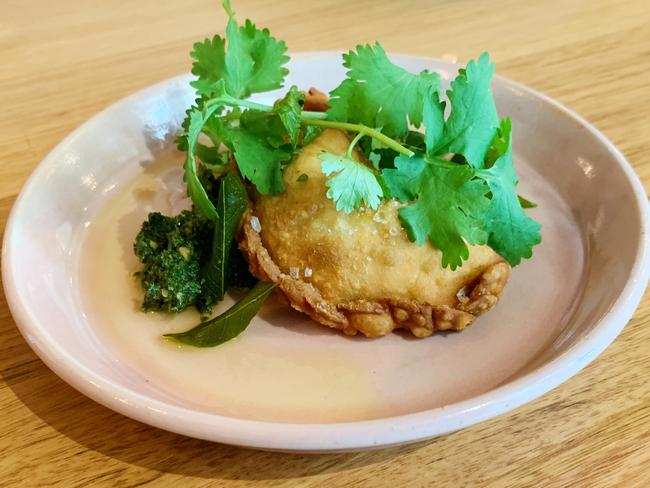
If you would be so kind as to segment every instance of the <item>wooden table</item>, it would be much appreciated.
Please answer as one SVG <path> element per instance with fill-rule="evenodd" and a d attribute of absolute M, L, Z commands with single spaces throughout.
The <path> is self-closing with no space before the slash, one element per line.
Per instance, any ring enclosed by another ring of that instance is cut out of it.
<path fill-rule="evenodd" d="M 34 354 L 17 331 L 3 296 L 0 302 L 0 486 L 89 486 L 138 486 L 148 484 L 184 486 L 432 486 L 650 486 L 650 301 L 646 298 L 620 337 L 585 370 L 547 395 L 511 413 L 441 438 L 405 447 L 356 454 L 298 455 L 259 452 L 200 441 L 165 432 L 118 415 L 81 395 L 55 376 Z M 452 1 L 327 0 L 308 2 L 277 0 L 240 0 L 235 5 L 241 19 L 249 16 L 284 40 L 292 50 L 341 49 L 380 38 L 386 50 L 465 60 L 489 49 L 502 75 L 543 91 L 585 116 L 614 141 L 630 160 L 648 188 L 650 184 L 650 5 L 647 1 L 569 0 L 539 2 L 458 0 Z M 17 193 L 34 167 L 61 138 L 97 111 L 137 89 L 188 70 L 191 43 L 224 28 L 226 19 L 216 1 L 200 0 L 79 1 L 3 0 L 0 10 L 0 215 L 3 225 Z"/>

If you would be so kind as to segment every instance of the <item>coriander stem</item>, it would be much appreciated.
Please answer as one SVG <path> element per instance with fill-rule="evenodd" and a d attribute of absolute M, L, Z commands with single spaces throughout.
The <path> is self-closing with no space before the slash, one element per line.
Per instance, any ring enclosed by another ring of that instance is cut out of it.
<path fill-rule="evenodd" d="M 318 119 L 322 120 L 327 118 L 327 114 L 328 113 L 324 112 L 303 111 L 301 114 L 301 120 L 307 120 Z"/>
<path fill-rule="evenodd" d="M 346 156 L 348 159 L 352 159 L 352 152 L 355 146 L 358 142 L 364 135 L 362 132 L 359 132 L 352 141 L 349 146 L 346 152 Z"/>
<path fill-rule="evenodd" d="M 325 120 L 327 114 L 323 112 L 311 112 L 307 111 L 301 113 L 301 122 L 307 125 L 328 128 L 337 128 L 354 132 L 374 138 L 390 148 L 401 154 L 411 157 L 415 153 L 384 134 L 377 130 L 361 124 L 356 124 Z M 238 106 L 264 112 L 270 112 L 274 109 L 272 106 L 261 104 L 247 100 L 239 99 L 227 95 L 216 97 L 206 102 L 204 110 L 215 105 L 222 105 L 234 107 Z"/>
<path fill-rule="evenodd" d="M 234 98 L 229 96 L 214 98 L 208 101 L 205 106 L 206 108 L 216 104 L 220 104 L 235 107 L 242 107 L 264 112 L 270 112 L 273 110 L 273 106 L 258 103 L 247 100 Z M 301 118 L 308 119 L 325 119 L 328 115 L 324 112 L 303 111 L 301 114 Z"/>
<path fill-rule="evenodd" d="M 267 105 L 261 104 L 247 100 L 239 99 L 231 97 L 227 95 L 223 97 L 218 97 L 211 99 L 207 101 L 204 108 L 208 108 L 215 105 L 224 105 L 233 107 L 237 107 L 239 106 L 247 108 L 264 112 L 270 112 L 273 107 Z"/>
<path fill-rule="evenodd" d="M 337 128 L 360 133 L 374 138 L 383 143 L 383 144 L 399 153 L 410 157 L 414 155 L 414 152 L 406 148 L 392 139 L 378 131 L 364 125 L 324 120 L 301 119 L 304 124 L 309 125 L 327 128 Z"/>

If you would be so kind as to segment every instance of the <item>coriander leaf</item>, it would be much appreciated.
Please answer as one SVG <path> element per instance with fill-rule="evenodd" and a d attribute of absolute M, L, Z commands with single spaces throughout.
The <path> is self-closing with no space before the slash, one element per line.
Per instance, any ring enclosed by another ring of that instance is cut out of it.
<path fill-rule="evenodd" d="M 302 147 L 306 146 L 318 137 L 321 133 L 323 129 L 320 127 L 306 125 L 301 128 L 301 134 L 300 132 L 299 142 Z"/>
<path fill-rule="evenodd" d="M 180 127 L 177 135 L 175 139 L 175 143 L 179 151 L 186 152 L 188 147 L 188 133 L 191 120 L 191 113 L 194 111 L 201 111 L 206 98 L 200 97 L 195 100 L 194 104 L 189 107 L 185 112 L 185 117 Z"/>
<path fill-rule="evenodd" d="M 199 78 L 191 83 L 202 97 L 211 97 L 215 90 L 215 81 L 224 80 L 227 92 L 236 98 L 245 98 L 255 92 L 262 92 L 281 87 L 288 70 L 282 66 L 290 59 L 285 55 L 286 44 L 271 37 L 268 29 L 259 29 L 248 19 L 242 27 L 237 24 L 229 1 L 224 1 L 224 7 L 229 17 L 226 32 L 227 41 L 218 36 L 194 44 L 191 56 L 194 60 L 191 72 Z"/>
<path fill-rule="evenodd" d="M 225 40 L 216 34 L 211 40 L 207 38 L 202 42 L 195 43 L 190 55 L 195 60 L 192 65 L 192 74 L 198 76 L 200 80 L 210 83 L 218 80 L 224 78 L 225 72 Z"/>
<path fill-rule="evenodd" d="M 334 120 L 361 123 L 371 127 L 381 128 L 384 134 L 391 137 L 403 137 L 408 133 L 410 123 L 417 127 L 422 123 L 424 102 L 432 93 L 440 90 L 440 80 L 438 74 L 425 71 L 415 75 L 394 64 L 389 60 L 380 44 L 357 46 L 356 50 L 343 55 L 344 66 L 348 68 L 347 79 L 332 92 L 328 104 L 330 108 L 327 113 Z"/>
<path fill-rule="evenodd" d="M 362 84 L 350 79 L 345 79 L 340 85 L 330 92 L 330 98 L 327 104 L 331 107 L 326 111 L 329 119 L 344 122 L 360 123 L 372 127 L 377 127 L 375 119 L 379 108 L 376 103 L 368 99 L 366 89 Z"/>
<path fill-rule="evenodd" d="M 441 141 L 432 152 L 439 154 L 446 152 L 462 154 L 470 165 L 475 168 L 482 168 L 485 155 L 498 127 L 498 118 L 490 87 L 491 78 L 495 67 L 491 62 L 487 53 L 483 53 L 477 61 L 470 61 L 465 70 L 460 70 L 458 76 L 451 82 L 451 89 L 447 93 L 451 106 L 451 112 L 445 126 Z"/>
<path fill-rule="evenodd" d="M 275 102 L 272 111 L 278 115 L 288 135 L 292 146 L 295 148 L 297 141 L 301 124 L 300 116 L 302 111 L 302 106 L 304 102 L 304 95 L 298 91 L 297 86 L 291 86 L 284 98 Z"/>
<path fill-rule="evenodd" d="M 230 142 L 234 149 L 236 163 L 240 170 L 242 175 L 254 184 L 260 193 L 275 195 L 283 192 L 285 188 L 282 177 L 281 168 L 282 162 L 290 160 L 292 154 L 284 149 L 271 147 L 254 134 L 240 128 L 232 128 L 230 132 Z"/>
<path fill-rule="evenodd" d="M 445 125 L 444 115 L 445 103 L 440 101 L 439 94 L 436 90 L 431 90 L 424 100 L 423 115 L 423 120 L 425 128 L 425 142 L 428 153 L 432 151 L 440 141 L 443 136 Z"/>
<path fill-rule="evenodd" d="M 500 125 L 494 137 L 485 159 L 485 168 L 491 168 L 498 159 L 506 154 L 510 148 L 511 126 L 511 120 L 507 118 L 500 121 Z M 521 207 L 525 209 L 532 208 L 536 208 L 537 204 L 521 196 L 518 196 L 518 200 Z"/>
<path fill-rule="evenodd" d="M 380 170 L 384 168 L 390 168 L 394 167 L 394 159 L 400 154 L 393 149 L 374 142 L 376 141 L 371 137 L 364 137 L 358 142 L 356 146 L 360 153 L 364 155 L 372 164 L 375 169 Z M 403 146 L 407 147 L 409 144 L 404 141 Z M 405 136 L 408 140 L 409 135 Z"/>
<path fill-rule="evenodd" d="M 221 181 L 217 203 L 217 218 L 215 222 L 211 253 L 208 261 L 201 271 L 204 279 L 204 294 L 208 296 L 210 303 L 218 302 L 223 299 L 227 286 L 227 274 L 231 250 L 236 232 L 248 202 L 246 190 L 239 176 L 236 171 L 230 171 Z"/>
<path fill-rule="evenodd" d="M 187 192 L 193 203 L 202 214 L 213 221 L 217 219 L 217 213 L 215 208 L 209 198 L 198 177 L 196 162 L 194 154 L 196 145 L 200 134 L 206 119 L 211 113 L 204 115 L 199 109 L 194 109 L 189 113 L 190 121 L 188 130 L 187 141 L 188 146 L 184 166 L 184 173 L 183 178 L 187 186 Z M 215 106 L 214 110 L 218 109 Z"/>
<path fill-rule="evenodd" d="M 296 146 L 300 132 L 301 122 L 300 118 L 303 96 L 293 85 L 286 96 L 275 103 L 271 111 L 247 110 L 241 115 L 240 124 L 242 128 L 267 142 L 270 146 L 277 148 L 289 143 L 293 149 Z"/>
<path fill-rule="evenodd" d="M 420 191 L 422 178 L 426 165 L 423 157 L 419 156 L 407 157 L 403 155 L 399 155 L 394 161 L 395 169 L 384 169 L 382 172 L 382 177 L 389 191 L 390 196 L 404 202 L 409 202 L 415 200 Z"/>
<path fill-rule="evenodd" d="M 219 345 L 236 337 L 245 330 L 264 302 L 276 285 L 268 282 L 258 282 L 247 295 L 222 314 L 212 319 L 202 323 L 187 331 L 179 333 L 165 334 L 165 336 L 187 345 L 198 347 L 211 347 Z"/>
<path fill-rule="evenodd" d="M 197 143 L 195 147 L 195 156 L 199 158 L 203 166 L 209 168 L 214 171 L 223 172 L 228 164 L 227 153 L 220 151 L 219 147 L 211 146 L 207 146 L 200 143 Z"/>
<path fill-rule="evenodd" d="M 187 141 L 187 134 L 180 130 L 176 136 L 174 142 L 176 146 L 179 151 L 183 152 L 187 151 L 188 144 Z M 190 120 L 190 115 L 191 109 L 187 114 L 188 127 Z"/>
<path fill-rule="evenodd" d="M 219 81 L 210 81 L 202 79 L 198 79 L 190 82 L 190 86 L 192 86 L 200 97 L 199 102 L 203 102 L 213 96 L 219 89 Z"/>
<path fill-rule="evenodd" d="M 247 98 L 251 93 L 268 91 L 281 87 L 288 70 L 282 66 L 289 61 L 289 57 L 285 54 L 287 49 L 284 41 L 279 41 L 270 36 L 268 29 L 258 29 L 250 20 L 246 20 L 244 26 L 238 26 L 228 2 L 224 6 L 230 17 L 226 29 L 228 48 L 225 57 L 225 76 L 227 92 L 236 98 Z"/>
<path fill-rule="evenodd" d="M 486 230 L 488 234 L 488 245 L 503 257 L 513 266 L 519 264 L 522 258 L 528 258 L 532 256 L 532 247 L 541 242 L 541 225 L 526 215 L 519 201 L 516 191 L 518 180 L 512 161 L 512 144 L 509 123 L 502 135 L 507 145 L 507 151 L 496 160 L 491 168 L 477 172 L 477 176 L 484 179 L 487 184 L 492 195 L 490 205 L 485 215 Z"/>
<path fill-rule="evenodd" d="M 217 212 L 209 198 L 199 179 L 197 169 L 197 163 L 195 155 L 198 139 L 205 125 L 215 118 L 211 117 L 220 111 L 223 107 L 216 102 L 210 106 L 206 106 L 205 110 L 195 107 L 191 108 L 188 114 L 187 133 L 185 137 L 180 138 L 179 142 L 186 146 L 186 157 L 184 165 L 184 172 L 183 179 L 186 183 L 188 196 L 192 199 L 193 203 L 202 214 L 211 220 L 216 220 L 217 216 Z M 223 80 L 219 80 L 216 84 L 216 92 L 218 96 L 225 96 L 224 85 Z"/>
<path fill-rule="evenodd" d="M 245 110 L 240 119 L 240 125 L 243 130 L 265 142 L 270 146 L 274 148 L 278 148 L 288 143 L 288 136 L 285 128 L 281 120 L 278 115 L 272 112 L 263 112 L 255 110 Z"/>
<path fill-rule="evenodd" d="M 364 137 L 358 142 L 356 146 L 361 153 L 372 163 L 374 168 L 380 170 L 384 168 L 393 168 L 395 158 L 400 154 L 395 149 L 391 148 L 371 137 Z M 424 144 L 424 137 L 422 133 L 413 131 L 409 131 L 401 143 L 404 147 L 416 153 L 417 148 L 411 145 Z M 417 134 L 420 136 L 415 136 L 412 134 Z"/>
<path fill-rule="evenodd" d="M 508 150 L 511 130 L 511 122 L 509 118 L 501 120 L 499 125 L 486 154 L 485 159 L 484 167 L 489 168 L 494 164 L 497 159 L 505 154 Z"/>
<path fill-rule="evenodd" d="M 488 189 L 484 182 L 473 178 L 475 172 L 467 166 L 459 166 L 451 169 L 434 164 L 427 163 L 422 173 L 418 197 L 416 203 L 399 209 L 399 215 L 411 241 L 423 245 L 427 239 L 442 252 L 442 267 L 450 266 L 452 270 L 462 265 L 462 261 L 469 257 L 469 250 L 465 241 L 474 244 L 485 243 L 482 216 L 490 203 L 486 196 Z"/>
<path fill-rule="evenodd" d="M 337 175 L 329 179 L 326 184 L 328 188 L 327 197 L 336 202 L 336 210 L 343 209 L 345 213 L 349 214 L 360 207 L 362 202 L 367 206 L 373 209 L 377 208 L 383 195 L 382 189 L 374 172 L 362 163 L 346 157 L 338 156 L 327 152 L 323 152 L 318 155 L 322 162 L 322 172 L 328 176 L 338 172 Z"/>

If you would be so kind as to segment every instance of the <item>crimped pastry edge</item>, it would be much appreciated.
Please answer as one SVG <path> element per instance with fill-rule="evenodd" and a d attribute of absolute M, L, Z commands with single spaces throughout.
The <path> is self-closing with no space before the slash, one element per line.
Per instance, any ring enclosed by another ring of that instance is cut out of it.
<path fill-rule="evenodd" d="M 488 266 L 476 280 L 458 290 L 455 306 L 441 305 L 432 305 L 411 300 L 383 299 L 374 301 L 360 300 L 335 304 L 325 299 L 315 286 L 282 272 L 280 268 L 273 260 L 264 245 L 261 236 L 250 224 L 254 213 L 250 204 L 243 218 L 238 238 L 240 247 L 249 264 L 250 272 L 260 280 L 271 281 L 278 285 L 275 295 L 295 309 L 308 315 L 316 321 L 331 328 L 340 330 L 347 335 L 355 335 L 359 332 L 368 337 L 379 337 L 399 328 L 409 330 L 415 337 L 426 337 L 437 331 L 462 330 L 471 324 L 476 317 L 488 311 L 497 303 L 509 277 L 511 268 L 508 263 L 503 260 Z"/>

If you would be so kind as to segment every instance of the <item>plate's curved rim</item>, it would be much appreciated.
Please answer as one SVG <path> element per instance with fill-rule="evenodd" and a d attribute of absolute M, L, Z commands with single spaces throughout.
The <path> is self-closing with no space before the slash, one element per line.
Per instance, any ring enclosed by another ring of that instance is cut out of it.
<path fill-rule="evenodd" d="M 27 190 L 54 159 L 57 152 L 70 143 L 90 124 L 144 95 L 189 78 L 189 74 L 183 74 L 146 87 L 114 103 L 89 119 L 71 133 L 52 149 L 27 180 L 15 202 L 6 226 L 2 250 L 2 274 L 5 293 L 11 312 L 21 333 L 40 358 L 59 376 L 79 391 L 106 407 L 140 421 L 172 432 L 217 442 L 271 450 L 324 452 L 353 450 L 413 442 L 451 432 L 509 411 L 544 394 L 578 372 L 608 346 L 627 323 L 641 299 L 650 275 L 648 223 L 650 210 L 645 191 L 633 168 L 618 149 L 599 131 L 579 115 L 540 92 L 502 77 L 495 77 L 502 83 L 555 108 L 559 113 L 585 128 L 602 143 L 622 168 L 633 190 L 642 226 L 633 271 L 615 303 L 597 325 L 576 344 L 553 360 L 511 382 L 469 399 L 446 406 L 405 415 L 353 422 L 321 424 L 295 424 L 250 420 L 223 416 L 172 405 L 118 385 L 95 373 L 61 350 L 43 328 L 17 293 L 10 243 L 18 210 L 22 205 Z M 458 65 L 445 60 L 406 54 L 390 53 L 394 60 L 409 59 L 457 67 Z M 313 51 L 293 54 L 292 59 L 319 56 L 340 56 L 340 51 Z"/>

